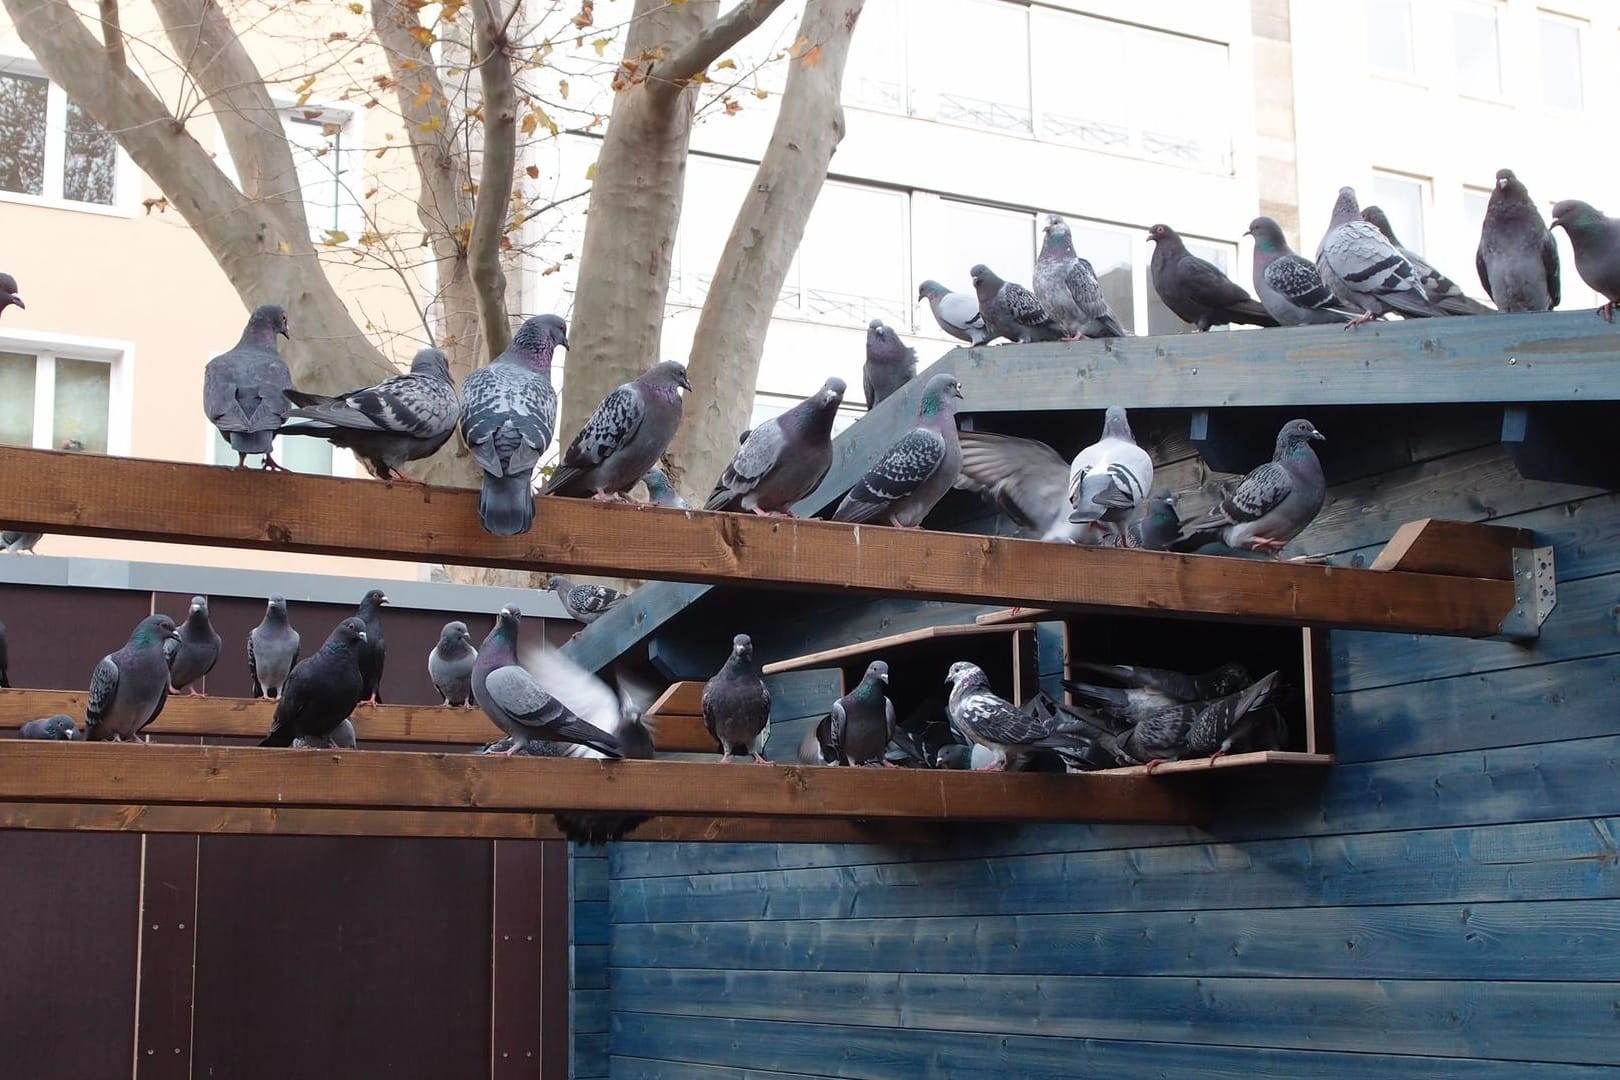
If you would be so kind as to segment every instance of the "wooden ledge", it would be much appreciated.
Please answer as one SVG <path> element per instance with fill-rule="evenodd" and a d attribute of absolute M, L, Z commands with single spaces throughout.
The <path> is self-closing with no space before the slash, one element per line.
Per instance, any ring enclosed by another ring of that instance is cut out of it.
<path fill-rule="evenodd" d="M 1333 766 L 1335 759 L 1331 754 L 1291 751 L 1257 751 L 1227 755 L 1212 761 L 1207 758 L 1197 758 L 1167 762 L 1155 767 L 1151 775 L 1158 776 L 1196 774 L 1263 767 L 1322 768 Z M 1148 775 L 1145 764 L 1099 771 L 1099 775 L 1126 776 Z"/>

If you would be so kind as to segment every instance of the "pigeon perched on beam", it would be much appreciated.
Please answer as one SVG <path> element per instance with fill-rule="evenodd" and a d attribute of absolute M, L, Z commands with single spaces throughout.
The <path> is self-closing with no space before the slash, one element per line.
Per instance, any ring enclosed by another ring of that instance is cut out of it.
<path fill-rule="evenodd" d="M 701 698 L 701 709 L 706 729 L 719 745 L 722 763 L 729 762 L 734 754 L 748 754 L 758 763 L 769 764 L 764 752 L 770 733 L 771 695 L 762 678 L 749 635 L 739 634 L 734 637 L 731 653 L 718 672 L 705 683 Z"/>
<path fill-rule="evenodd" d="M 946 334 L 975 346 L 987 343 L 992 336 L 986 327 L 977 298 L 970 294 L 952 291 L 936 280 L 925 280 L 919 287 L 918 300 L 927 300 L 936 323 Z"/>
<path fill-rule="evenodd" d="M 1159 488 L 1152 492 L 1136 518 L 1127 525 L 1125 539 L 1127 547 L 1143 550 L 1166 551 L 1179 535 L 1181 527 L 1176 497 L 1168 488 Z"/>
<path fill-rule="evenodd" d="M 834 376 L 815 394 L 776 417 L 767 420 L 753 428 L 710 494 L 704 508 L 713 511 L 742 511 L 762 515 L 794 516 L 790 507 L 815 491 L 830 469 L 832 458 L 831 431 L 847 385 Z"/>
<path fill-rule="evenodd" d="M 0 314 L 9 306 L 15 306 L 22 310 L 26 310 L 26 305 L 18 293 L 18 285 L 14 277 L 7 273 L 0 273 Z"/>
<path fill-rule="evenodd" d="M 931 376 L 923 392 L 916 424 L 882 456 L 841 501 L 833 520 L 855 523 L 885 524 L 903 528 L 916 528 L 956 482 L 961 468 L 961 450 L 954 418 L 957 400 L 963 397 L 960 385 L 953 375 L 942 373 Z"/>
<path fill-rule="evenodd" d="M 984 264 L 973 266 L 970 273 L 989 340 L 1003 337 L 1015 343 L 1062 340 L 1064 334 L 1061 326 L 1033 292 L 1021 285 L 1003 280 Z"/>
<path fill-rule="evenodd" d="M 489 364 L 472 372 L 463 380 L 460 429 L 464 440 L 483 473 L 479 506 L 480 521 L 486 532 L 506 536 L 527 533 L 534 520 L 533 471 L 553 438 L 557 415 L 557 399 L 550 375 L 555 348 L 568 346 L 565 321 L 548 313 L 525 320 L 506 349 Z"/>
<path fill-rule="evenodd" d="M 292 669 L 299 659 L 301 639 L 299 633 L 291 625 L 285 597 L 273 595 L 268 598 L 266 612 L 260 624 L 249 633 L 247 651 L 252 698 L 278 699 Z"/>
<path fill-rule="evenodd" d="M 428 668 L 431 681 L 441 696 L 444 707 L 472 708 L 471 687 L 472 672 L 478 655 L 470 640 L 468 628 L 464 622 L 452 621 L 446 623 L 437 642 L 428 657 Z"/>
<path fill-rule="evenodd" d="M 1561 301 L 1560 260 L 1557 244 L 1527 189 L 1511 169 L 1500 169 L 1488 202 L 1476 256 L 1476 268 L 1483 288 L 1501 312 L 1553 311 Z"/>
<path fill-rule="evenodd" d="M 895 710 L 886 693 L 889 680 L 889 670 L 886 662 L 878 660 L 870 662 L 860 684 L 833 704 L 830 714 L 829 744 L 841 765 L 852 766 L 881 763 L 895 729 Z"/>
<path fill-rule="evenodd" d="M 1280 226 L 1273 218 L 1262 216 L 1252 220 L 1245 234 L 1254 238 L 1253 281 L 1257 298 L 1279 325 L 1291 326 L 1347 323 L 1357 316 L 1358 311 L 1346 310 L 1324 282 L 1315 264 L 1292 251 Z"/>
<path fill-rule="evenodd" d="M 565 610 L 571 618 L 587 625 L 595 621 L 624 599 L 625 594 L 604 585 L 589 583 L 577 585 L 566 577 L 554 576 L 547 581 L 546 590 L 556 593 Z"/>
<path fill-rule="evenodd" d="M 78 731 L 73 719 L 65 714 L 57 714 L 50 717 L 32 720 L 19 727 L 18 737 L 22 739 L 38 740 L 71 741 L 78 738 Z"/>
<path fill-rule="evenodd" d="M 242 468 L 248 455 L 263 455 L 263 469 L 285 471 L 272 457 L 273 441 L 292 406 L 286 394 L 291 388 L 291 373 L 277 351 L 277 336 L 289 337 L 287 312 L 279 306 L 265 305 L 254 310 L 236 346 L 207 362 L 204 374 L 203 400 L 205 414 L 239 457 L 237 468 Z"/>
<path fill-rule="evenodd" d="M 1362 313 L 1345 325 L 1359 325 L 1391 312 L 1408 317 L 1437 317 L 1449 314 L 1430 300 L 1418 278 L 1418 271 L 1373 224 L 1363 220 L 1353 187 L 1341 187 L 1329 227 L 1317 254 L 1317 267 L 1324 283 L 1343 304 Z"/>
<path fill-rule="evenodd" d="M 623 748 L 615 733 L 584 718 L 520 664 L 517 652 L 521 612 L 514 604 L 503 607 L 492 630 L 479 647 L 472 674 L 473 698 L 495 725 L 512 738 L 507 755 L 523 752 L 531 740 L 577 743 L 610 758 L 623 757 Z"/>
<path fill-rule="evenodd" d="M 206 697 L 205 693 L 196 689 L 193 683 L 205 678 L 218 661 L 222 646 L 221 637 L 210 623 L 207 597 L 193 596 L 187 619 L 179 626 L 177 638 L 165 643 L 164 649 L 169 668 L 169 693 L 176 693 L 186 690 L 190 696 Z"/>
<path fill-rule="evenodd" d="M 1005 770 L 1011 761 L 1038 749 L 1051 749 L 1074 744 L 1078 739 L 1072 732 L 1046 718 L 1022 711 L 993 692 L 988 677 L 980 667 L 964 661 L 957 661 L 949 668 L 946 681 L 952 686 L 947 705 L 947 713 L 952 727 L 963 737 L 993 754 L 995 759 L 988 767 L 992 771 Z"/>
<path fill-rule="evenodd" d="M 164 643 L 178 638 L 178 630 L 168 615 L 154 614 L 143 619 L 136 627 L 125 646 L 101 659 L 92 673 L 86 711 L 85 738 L 89 741 L 131 741 L 161 713 L 168 695 L 168 669 Z"/>
<path fill-rule="evenodd" d="M 866 357 L 863 369 L 863 388 L 868 411 L 896 392 L 916 375 L 917 365 L 916 349 L 904 345 L 894 330 L 875 318 L 869 325 L 866 340 Z"/>
<path fill-rule="evenodd" d="M 1208 332 L 1212 326 L 1240 323 L 1264 327 L 1276 326 L 1279 322 L 1266 309 L 1212 263 L 1191 253 L 1180 236 L 1169 225 L 1155 224 L 1149 229 L 1148 240 L 1156 245 L 1150 264 L 1150 278 L 1155 291 L 1168 309 L 1184 322 L 1192 324 L 1201 332 Z"/>
<path fill-rule="evenodd" d="M 1492 314 L 1491 308 L 1468 297 L 1459 285 L 1439 271 L 1414 251 L 1404 246 L 1394 234 L 1392 226 L 1385 212 L 1377 206 L 1368 206 L 1362 212 L 1363 219 L 1374 225 L 1395 248 L 1417 271 L 1419 281 L 1431 301 L 1448 315 Z"/>
<path fill-rule="evenodd" d="M 663 361 L 632 382 L 617 387 L 600 404 L 565 452 L 562 461 L 544 488 L 542 494 L 632 502 L 627 493 L 664 454 L 676 434 L 683 412 L 681 389 L 692 390 L 685 366 L 675 361 Z"/>
<path fill-rule="evenodd" d="M 1106 410 L 1101 438 L 1078 454 L 1071 466 L 1068 495 L 1071 508 L 1069 523 L 1093 525 L 1114 536 L 1117 544 L 1124 545 L 1125 526 L 1138 512 L 1152 488 L 1153 466 L 1151 456 L 1135 442 L 1125 409 L 1113 405 Z"/>
<path fill-rule="evenodd" d="M 1571 241 L 1578 274 L 1587 285 L 1608 301 L 1597 309 L 1597 314 L 1611 323 L 1620 300 L 1620 221 L 1606 216 L 1589 204 L 1578 200 L 1564 200 L 1553 207 L 1552 228 L 1564 228 Z"/>
<path fill-rule="evenodd" d="M 260 743 L 260 747 L 291 747 L 296 739 L 303 738 L 315 746 L 330 740 L 343 721 L 347 720 L 362 698 L 361 649 L 366 642 L 367 634 L 361 618 L 350 617 L 339 622 L 318 651 L 300 662 L 293 670 L 277 702 L 270 731 Z"/>
<path fill-rule="evenodd" d="M 361 698 L 363 703 L 374 706 L 381 703 L 380 686 L 385 667 L 387 646 L 381 622 L 381 607 L 389 603 L 388 597 L 381 589 L 372 589 L 365 594 L 358 606 L 355 615 L 361 622 L 365 633 L 358 650 L 360 670 L 363 678 Z"/>
<path fill-rule="evenodd" d="M 1062 340 L 1127 336 L 1124 328 L 1112 311 L 1091 263 L 1077 254 L 1073 245 L 1071 228 L 1059 215 L 1047 215 L 1043 243 L 1036 262 L 1034 281 L 1035 296 L 1057 330 L 1057 337 Z M 1045 337 L 1029 340 L 1053 340 Z"/>
<path fill-rule="evenodd" d="M 1325 500 L 1326 485 L 1321 465 L 1310 443 L 1326 439 L 1308 420 L 1298 419 L 1286 423 L 1279 433 L 1272 460 L 1252 471 L 1216 505 L 1201 517 L 1185 525 L 1172 550 L 1185 551 L 1218 537 L 1223 544 L 1236 549 L 1271 550 L 1279 554 L 1285 545 L 1304 531 L 1320 510 Z"/>

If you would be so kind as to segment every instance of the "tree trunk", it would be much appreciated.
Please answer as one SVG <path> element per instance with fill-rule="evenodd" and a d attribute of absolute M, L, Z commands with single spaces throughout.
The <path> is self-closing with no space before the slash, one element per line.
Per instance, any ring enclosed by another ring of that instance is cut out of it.
<path fill-rule="evenodd" d="M 763 348 L 774 306 L 839 142 L 844 134 L 841 83 L 852 37 L 864 0 L 808 0 L 798 31 L 803 51 L 792 61 L 773 134 L 720 257 L 695 333 L 688 369 L 693 386 L 690 403 L 670 455 L 685 496 L 701 500 L 737 450 L 737 432 L 748 427 Z"/>

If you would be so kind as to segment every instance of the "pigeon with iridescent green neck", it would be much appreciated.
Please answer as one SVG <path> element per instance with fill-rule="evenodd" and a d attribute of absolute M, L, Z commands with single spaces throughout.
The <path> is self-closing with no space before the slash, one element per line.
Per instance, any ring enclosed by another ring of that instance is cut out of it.
<path fill-rule="evenodd" d="M 664 360 L 633 381 L 617 387 L 600 404 L 563 455 L 562 460 L 541 494 L 631 501 L 627 493 L 665 453 L 679 428 L 683 411 L 681 389 L 693 389 L 684 365 Z"/>
<path fill-rule="evenodd" d="M 656 506 L 677 509 L 689 509 L 688 504 L 671 482 L 663 470 L 656 466 L 647 471 L 641 479 L 647 489 L 649 501 Z"/>
<path fill-rule="evenodd" d="M 1278 435 L 1272 460 L 1251 471 L 1217 506 L 1185 525 L 1172 549 L 1179 551 L 1195 550 L 1215 538 L 1233 549 L 1269 550 L 1278 553 L 1313 521 L 1325 501 L 1326 484 L 1321 464 L 1309 443 L 1326 438 L 1308 420 L 1296 419 L 1284 425 Z"/>
<path fill-rule="evenodd" d="M 71 741 L 79 737 L 74 720 L 65 714 L 57 714 L 50 717 L 29 721 L 20 727 L 18 737 L 24 739 L 66 741 Z"/>
<path fill-rule="evenodd" d="M 880 763 L 895 729 L 895 710 L 886 693 L 889 680 L 889 670 L 886 662 L 879 660 L 870 663 L 860 684 L 833 704 L 830 716 L 830 744 L 840 764 L 851 766 Z"/>
<path fill-rule="evenodd" d="M 166 615 L 154 614 L 142 619 L 122 648 L 102 658 L 93 671 L 87 700 L 85 734 L 88 741 L 131 740 L 161 713 L 167 697 L 169 668 L 165 654 L 165 643 L 179 638 L 175 623 Z"/>
<path fill-rule="evenodd" d="M 1316 265 L 1292 251 L 1281 228 L 1273 218 L 1261 216 L 1252 220 L 1246 233 L 1254 238 L 1253 281 L 1256 296 L 1272 317 L 1282 326 L 1344 324 L 1356 317 L 1357 312 L 1346 310 L 1323 281 Z"/>
<path fill-rule="evenodd" d="M 1589 204 L 1578 200 L 1565 200 L 1553 207 L 1552 228 L 1563 227 L 1571 241 L 1577 270 L 1583 281 L 1608 301 L 1597 309 L 1597 313 L 1611 323 L 1620 300 L 1620 221 L 1606 216 Z"/>
<path fill-rule="evenodd" d="M 930 378 L 922 396 L 917 421 L 910 431 L 891 446 L 858 482 L 839 505 L 833 520 L 855 523 L 883 524 L 915 529 L 955 483 L 960 473 L 962 455 L 955 422 L 956 401 L 963 397 L 959 382 L 951 374 L 939 373 Z"/>
<path fill-rule="evenodd" d="M 1168 488 L 1159 488 L 1151 493 L 1139 517 L 1126 527 L 1126 546 L 1143 550 L 1165 551 L 1181 532 L 1177 501 L 1173 493 Z"/>

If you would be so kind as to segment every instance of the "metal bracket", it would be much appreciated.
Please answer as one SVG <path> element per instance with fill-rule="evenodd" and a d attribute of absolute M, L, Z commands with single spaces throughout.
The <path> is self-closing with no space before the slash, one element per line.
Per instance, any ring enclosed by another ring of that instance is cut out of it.
<path fill-rule="evenodd" d="M 1530 548 L 1514 548 L 1512 552 L 1513 580 L 1515 594 L 1514 609 L 1503 619 L 1499 635 L 1507 640 L 1528 641 L 1539 637 L 1540 629 L 1557 603 L 1553 547 L 1545 546 Z"/>

